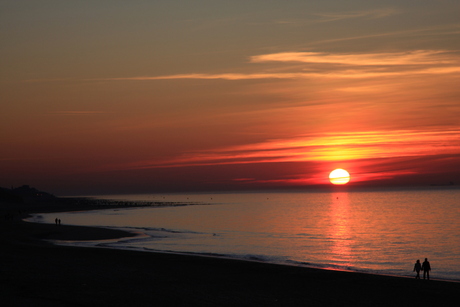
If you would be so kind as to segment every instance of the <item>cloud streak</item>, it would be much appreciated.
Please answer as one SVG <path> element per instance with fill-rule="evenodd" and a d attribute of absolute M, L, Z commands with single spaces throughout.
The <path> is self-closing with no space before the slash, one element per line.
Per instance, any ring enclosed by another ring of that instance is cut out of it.
<path fill-rule="evenodd" d="M 460 24 L 455 24 L 451 25 L 434 26 L 425 28 L 418 28 L 405 30 L 401 30 L 388 32 L 377 33 L 365 35 L 343 37 L 326 39 L 313 42 L 307 44 L 310 46 L 327 44 L 348 41 L 387 37 L 403 37 L 422 36 L 426 38 L 432 36 L 438 37 L 448 35 L 456 35 L 460 33 Z"/>
<path fill-rule="evenodd" d="M 378 19 L 388 17 L 394 15 L 400 14 L 402 11 L 392 8 L 387 8 L 383 9 L 379 9 L 363 11 L 340 12 L 334 13 L 318 13 L 314 15 L 320 18 L 317 22 L 331 22 L 344 20 L 361 18 L 372 19 Z"/>
<path fill-rule="evenodd" d="M 300 19 L 285 19 L 276 21 L 277 24 L 288 25 L 293 25 L 316 24 L 334 22 L 353 19 L 366 19 L 370 20 L 383 18 L 399 14 L 401 14 L 400 10 L 393 8 L 381 8 L 383 9 L 365 10 L 359 11 L 337 12 L 329 12 L 317 13 L 307 16 L 310 18 Z"/>
<path fill-rule="evenodd" d="M 122 169 L 147 169 L 156 168 L 243 164 L 277 162 L 321 162 L 348 161 L 362 159 L 371 159 L 394 158 L 421 156 L 455 154 L 460 150 L 460 130 L 444 130 L 434 131 L 412 130 L 396 130 L 394 131 L 379 131 L 336 133 L 328 133 L 305 136 L 284 140 L 270 140 L 261 143 L 208 150 L 190 153 L 171 159 L 160 161 L 142 161 L 121 166 Z"/>
<path fill-rule="evenodd" d="M 460 73 L 460 57 L 459 53 L 443 50 L 417 50 L 408 52 L 366 53 L 336 53 L 314 52 L 286 52 L 258 55 L 249 57 L 249 63 L 253 64 L 288 63 L 300 63 L 294 68 L 284 68 L 290 71 L 265 71 L 241 73 L 196 73 L 156 76 L 146 76 L 119 78 L 109 78 L 103 80 L 118 81 L 144 81 L 193 79 L 216 80 L 230 80 L 286 79 L 331 78 L 360 79 L 378 77 L 404 76 L 409 75 L 432 75 Z"/>
<path fill-rule="evenodd" d="M 290 62 L 313 63 L 330 64 L 353 65 L 364 66 L 397 65 L 448 64 L 454 62 L 458 62 L 458 59 L 454 60 L 445 56 L 446 51 L 428 50 L 416 50 L 418 51 L 404 52 L 382 53 L 352 54 L 335 54 L 320 52 L 287 52 L 253 56 L 249 59 L 252 63 L 273 62 Z"/>

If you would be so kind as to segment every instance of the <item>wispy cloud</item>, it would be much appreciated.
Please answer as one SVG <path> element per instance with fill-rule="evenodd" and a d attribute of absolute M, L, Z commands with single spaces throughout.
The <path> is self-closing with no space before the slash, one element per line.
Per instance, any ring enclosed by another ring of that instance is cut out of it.
<path fill-rule="evenodd" d="M 301 136 L 296 138 L 280 140 L 269 140 L 265 142 L 239 146 L 228 147 L 189 153 L 178 157 L 162 161 L 142 161 L 118 167 L 125 169 L 142 169 L 172 167 L 180 167 L 214 165 L 242 164 L 276 162 L 300 162 L 313 161 L 317 162 L 334 161 L 344 161 L 362 159 L 388 158 L 414 156 L 420 156 L 458 153 L 460 149 L 460 130 L 445 130 L 434 131 L 412 130 L 399 130 L 395 131 L 376 131 L 341 133 L 329 133 Z"/>
<path fill-rule="evenodd" d="M 410 75 L 423 74 L 427 74 L 436 75 L 441 74 L 460 73 L 460 66 L 458 67 L 428 68 L 429 69 L 414 69 L 403 71 L 373 71 L 368 69 L 366 70 L 351 70 L 315 72 L 281 73 L 268 73 L 228 74 L 185 74 L 150 77 L 146 76 L 142 77 L 110 78 L 105 80 L 109 81 L 110 80 L 114 81 L 118 80 L 123 81 L 137 81 L 160 80 L 198 79 L 215 80 L 219 79 L 224 80 L 244 80 L 267 79 L 296 79 L 319 78 L 336 78 L 359 79 L 377 77 Z"/>
<path fill-rule="evenodd" d="M 452 63 L 453 59 L 445 56 L 446 52 L 444 51 L 426 50 L 417 50 L 419 51 L 404 52 L 382 53 L 352 54 L 337 54 L 317 52 L 286 52 L 253 56 L 249 59 L 252 63 L 271 62 L 290 62 L 335 64 L 367 66 L 372 65 L 410 65 Z"/>
<path fill-rule="evenodd" d="M 361 40 L 366 40 L 376 38 L 392 37 L 397 38 L 406 38 L 423 37 L 424 40 L 429 40 L 432 38 L 438 39 L 441 37 L 450 37 L 451 40 L 456 40 L 456 35 L 460 34 L 460 24 L 447 24 L 449 25 L 431 26 L 424 28 L 420 28 L 420 27 L 408 29 L 391 31 L 381 32 L 363 35 L 359 35 L 345 36 L 341 35 L 335 38 L 329 38 L 320 40 L 312 41 L 308 43 L 303 45 L 303 49 L 307 46 L 311 47 L 314 46 L 320 46 L 328 44 L 341 42 Z"/>
<path fill-rule="evenodd" d="M 276 20 L 276 23 L 282 25 L 302 25 L 324 23 L 340 21 L 344 20 L 357 19 L 365 19 L 370 20 L 383 18 L 403 13 L 401 11 L 395 8 L 380 8 L 382 9 L 364 10 L 359 11 L 337 12 L 324 12 L 316 13 L 309 15 L 305 18 L 301 19 L 288 19 Z"/>
<path fill-rule="evenodd" d="M 429 74 L 434 75 L 456 73 L 460 73 L 460 55 L 455 52 L 443 50 L 417 50 L 408 52 L 364 53 L 337 53 L 315 52 L 286 52 L 256 55 L 249 58 L 249 64 L 260 63 L 299 63 L 294 67 L 282 67 L 277 70 L 240 73 L 197 73 L 155 76 L 143 76 L 119 78 L 109 78 L 104 80 L 120 81 L 173 80 L 183 79 L 232 80 L 277 79 L 333 78 L 350 78 L 354 79 L 391 76 L 401 76 L 413 74 Z"/>
<path fill-rule="evenodd" d="M 115 78 L 105 79 L 106 80 L 131 80 L 135 81 L 158 80 L 187 79 L 209 79 L 238 80 L 261 79 L 288 79 L 297 78 L 301 77 L 307 74 L 299 73 L 249 73 L 245 74 L 239 73 L 208 74 L 207 74 L 191 73 L 193 74 L 180 74 L 176 75 L 156 76 L 151 77 L 147 76 L 139 77 Z"/>
<path fill-rule="evenodd" d="M 376 19 L 383 18 L 401 13 L 401 11 L 397 9 L 393 8 L 382 8 L 384 9 L 379 9 L 363 11 L 338 12 L 315 13 L 315 16 L 319 17 L 318 22 L 330 22 L 344 20 L 354 19 L 359 18 L 372 19 Z"/>

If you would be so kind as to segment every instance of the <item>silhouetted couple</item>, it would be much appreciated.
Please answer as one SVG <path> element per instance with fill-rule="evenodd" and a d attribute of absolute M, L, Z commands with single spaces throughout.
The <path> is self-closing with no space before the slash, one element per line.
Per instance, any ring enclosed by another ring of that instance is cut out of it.
<path fill-rule="evenodd" d="M 55 224 L 57 225 L 61 225 L 61 220 L 57 218 L 55 220 Z"/>
<path fill-rule="evenodd" d="M 425 258 L 425 260 L 422 265 L 420 262 L 420 260 L 417 260 L 414 266 L 414 270 L 417 274 L 415 278 L 418 279 L 420 279 L 420 271 L 423 271 L 423 279 L 430 279 L 429 274 L 430 270 L 431 272 L 431 267 L 429 262 L 427 258 Z"/>

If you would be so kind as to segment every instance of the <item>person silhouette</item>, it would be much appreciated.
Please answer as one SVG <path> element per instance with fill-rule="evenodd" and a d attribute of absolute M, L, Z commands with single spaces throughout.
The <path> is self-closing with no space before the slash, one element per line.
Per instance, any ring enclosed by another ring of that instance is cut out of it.
<path fill-rule="evenodd" d="M 420 272 L 422 268 L 420 261 L 421 260 L 417 260 L 414 266 L 414 271 L 417 273 L 415 278 L 418 279 L 420 279 Z"/>
<path fill-rule="evenodd" d="M 428 281 L 430 279 L 429 274 L 429 273 L 431 270 L 430 262 L 429 262 L 427 258 L 425 258 L 425 260 L 422 265 L 422 266 L 421 270 L 422 269 L 424 273 L 423 272 L 423 276 L 424 280 L 426 277 Z"/>

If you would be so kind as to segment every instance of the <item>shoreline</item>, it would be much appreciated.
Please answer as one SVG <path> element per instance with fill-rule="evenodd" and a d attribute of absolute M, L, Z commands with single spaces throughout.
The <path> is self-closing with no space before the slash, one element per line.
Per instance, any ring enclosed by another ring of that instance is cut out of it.
<path fill-rule="evenodd" d="M 17 206 L 17 217 L 2 222 L 2 245 L 0 275 L 3 295 L 8 306 L 36 305 L 57 306 L 85 305 L 119 306 L 129 304 L 148 306 L 157 304 L 163 306 L 296 306 L 303 305 L 322 306 L 326 305 L 393 306 L 447 304 L 455 300 L 460 290 L 460 284 L 455 282 L 434 280 L 427 281 L 411 278 L 283 265 L 218 257 L 160 252 L 148 252 L 99 248 L 74 247 L 55 245 L 42 240 L 60 238 L 71 240 L 86 238 L 99 240 L 114 239 L 135 234 L 119 230 L 90 227 L 42 224 L 22 221 L 21 218 L 30 213 L 55 212 L 88 210 L 87 206 L 66 206 L 51 204 L 31 205 Z M 9 204 L 8 211 L 15 205 Z"/>
<path fill-rule="evenodd" d="M 33 230 L 33 240 L 37 240 L 42 243 L 50 244 L 54 246 L 64 246 L 55 241 L 70 242 L 80 242 L 102 241 L 121 240 L 127 238 L 133 238 L 143 234 L 127 230 L 107 227 L 68 225 L 61 225 L 47 224 L 34 221 L 26 221 L 32 214 L 71 212 L 116 209 L 156 207 L 187 206 L 196 205 L 182 202 L 154 201 L 136 201 L 120 200 L 102 199 L 87 197 L 68 197 L 62 198 L 58 197 L 51 202 L 40 202 L 36 203 L 32 202 L 32 206 L 28 203 L 20 205 L 20 219 L 22 223 L 32 224 L 28 227 L 23 225 L 23 228 Z M 311 264 L 295 263 L 269 262 L 262 260 L 231 257 L 224 255 L 203 254 L 190 252 L 180 252 L 157 250 L 123 249 L 119 249 L 108 247 L 101 247 L 114 250 L 126 250 L 136 252 L 147 252 L 173 254 L 179 255 L 236 260 L 242 261 L 255 262 L 288 266 L 332 271 L 393 277 L 398 278 L 411 278 L 411 275 L 398 275 L 338 268 Z M 460 280 L 450 279 L 439 279 L 435 278 L 434 280 L 444 282 L 451 282 L 460 284 Z M 69 247 L 93 248 L 93 246 L 77 246 L 69 244 L 65 246 Z M 9 206 L 17 206 L 17 204 L 6 204 Z M 24 209 L 28 211 L 24 213 Z M 5 208 L 0 207 L 0 210 Z"/>
<path fill-rule="evenodd" d="M 111 240 L 112 242 L 126 238 L 132 238 L 139 235 L 145 235 L 144 233 L 122 228 L 97 226 L 94 226 L 92 232 L 87 230 L 78 232 L 79 227 L 73 232 L 66 232 L 66 236 L 54 234 L 43 239 L 63 241 L 49 243 L 69 246 L 88 247 L 98 247 L 138 251 L 172 253 L 188 255 L 235 259 L 246 261 L 259 261 L 263 263 L 270 263 L 298 267 L 303 267 L 327 270 L 351 272 L 407 278 L 412 278 L 411 272 L 406 270 L 403 272 L 380 271 L 376 270 L 345 267 L 341 267 L 336 265 L 321 263 L 321 260 L 317 263 L 300 262 L 291 260 L 283 261 L 269 261 L 271 260 L 256 257 L 234 256 L 230 254 L 221 254 L 205 253 L 182 251 L 176 251 L 156 249 L 145 249 L 133 247 L 129 248 L 110 246 L 112 247 L 103 246 L 104 241 Z M 185 206 L 202 205 L 205 203 L 186 203 L 182 202 L 152 201 L 115 200 L 86 197 L 81 198 L 75 197 L 63 198 L 68 202 L 77 201 L 77 207 L 73 204 L 60 212 L 73 211 L 106 210 L 113 209 L 124 209 L 154 207 L 164 207 Z M 441 277 L 437 276 L 434 280 L 459 283 L 460 279 L 455 279 L 441 274 Z M 81 244 L 72 244 L 73 241 L 82 241 Z M 92 226 L 81 226 L 87 228 L 91 228 Z M 46 220 L 49 221 L 50 217 Z"/>

